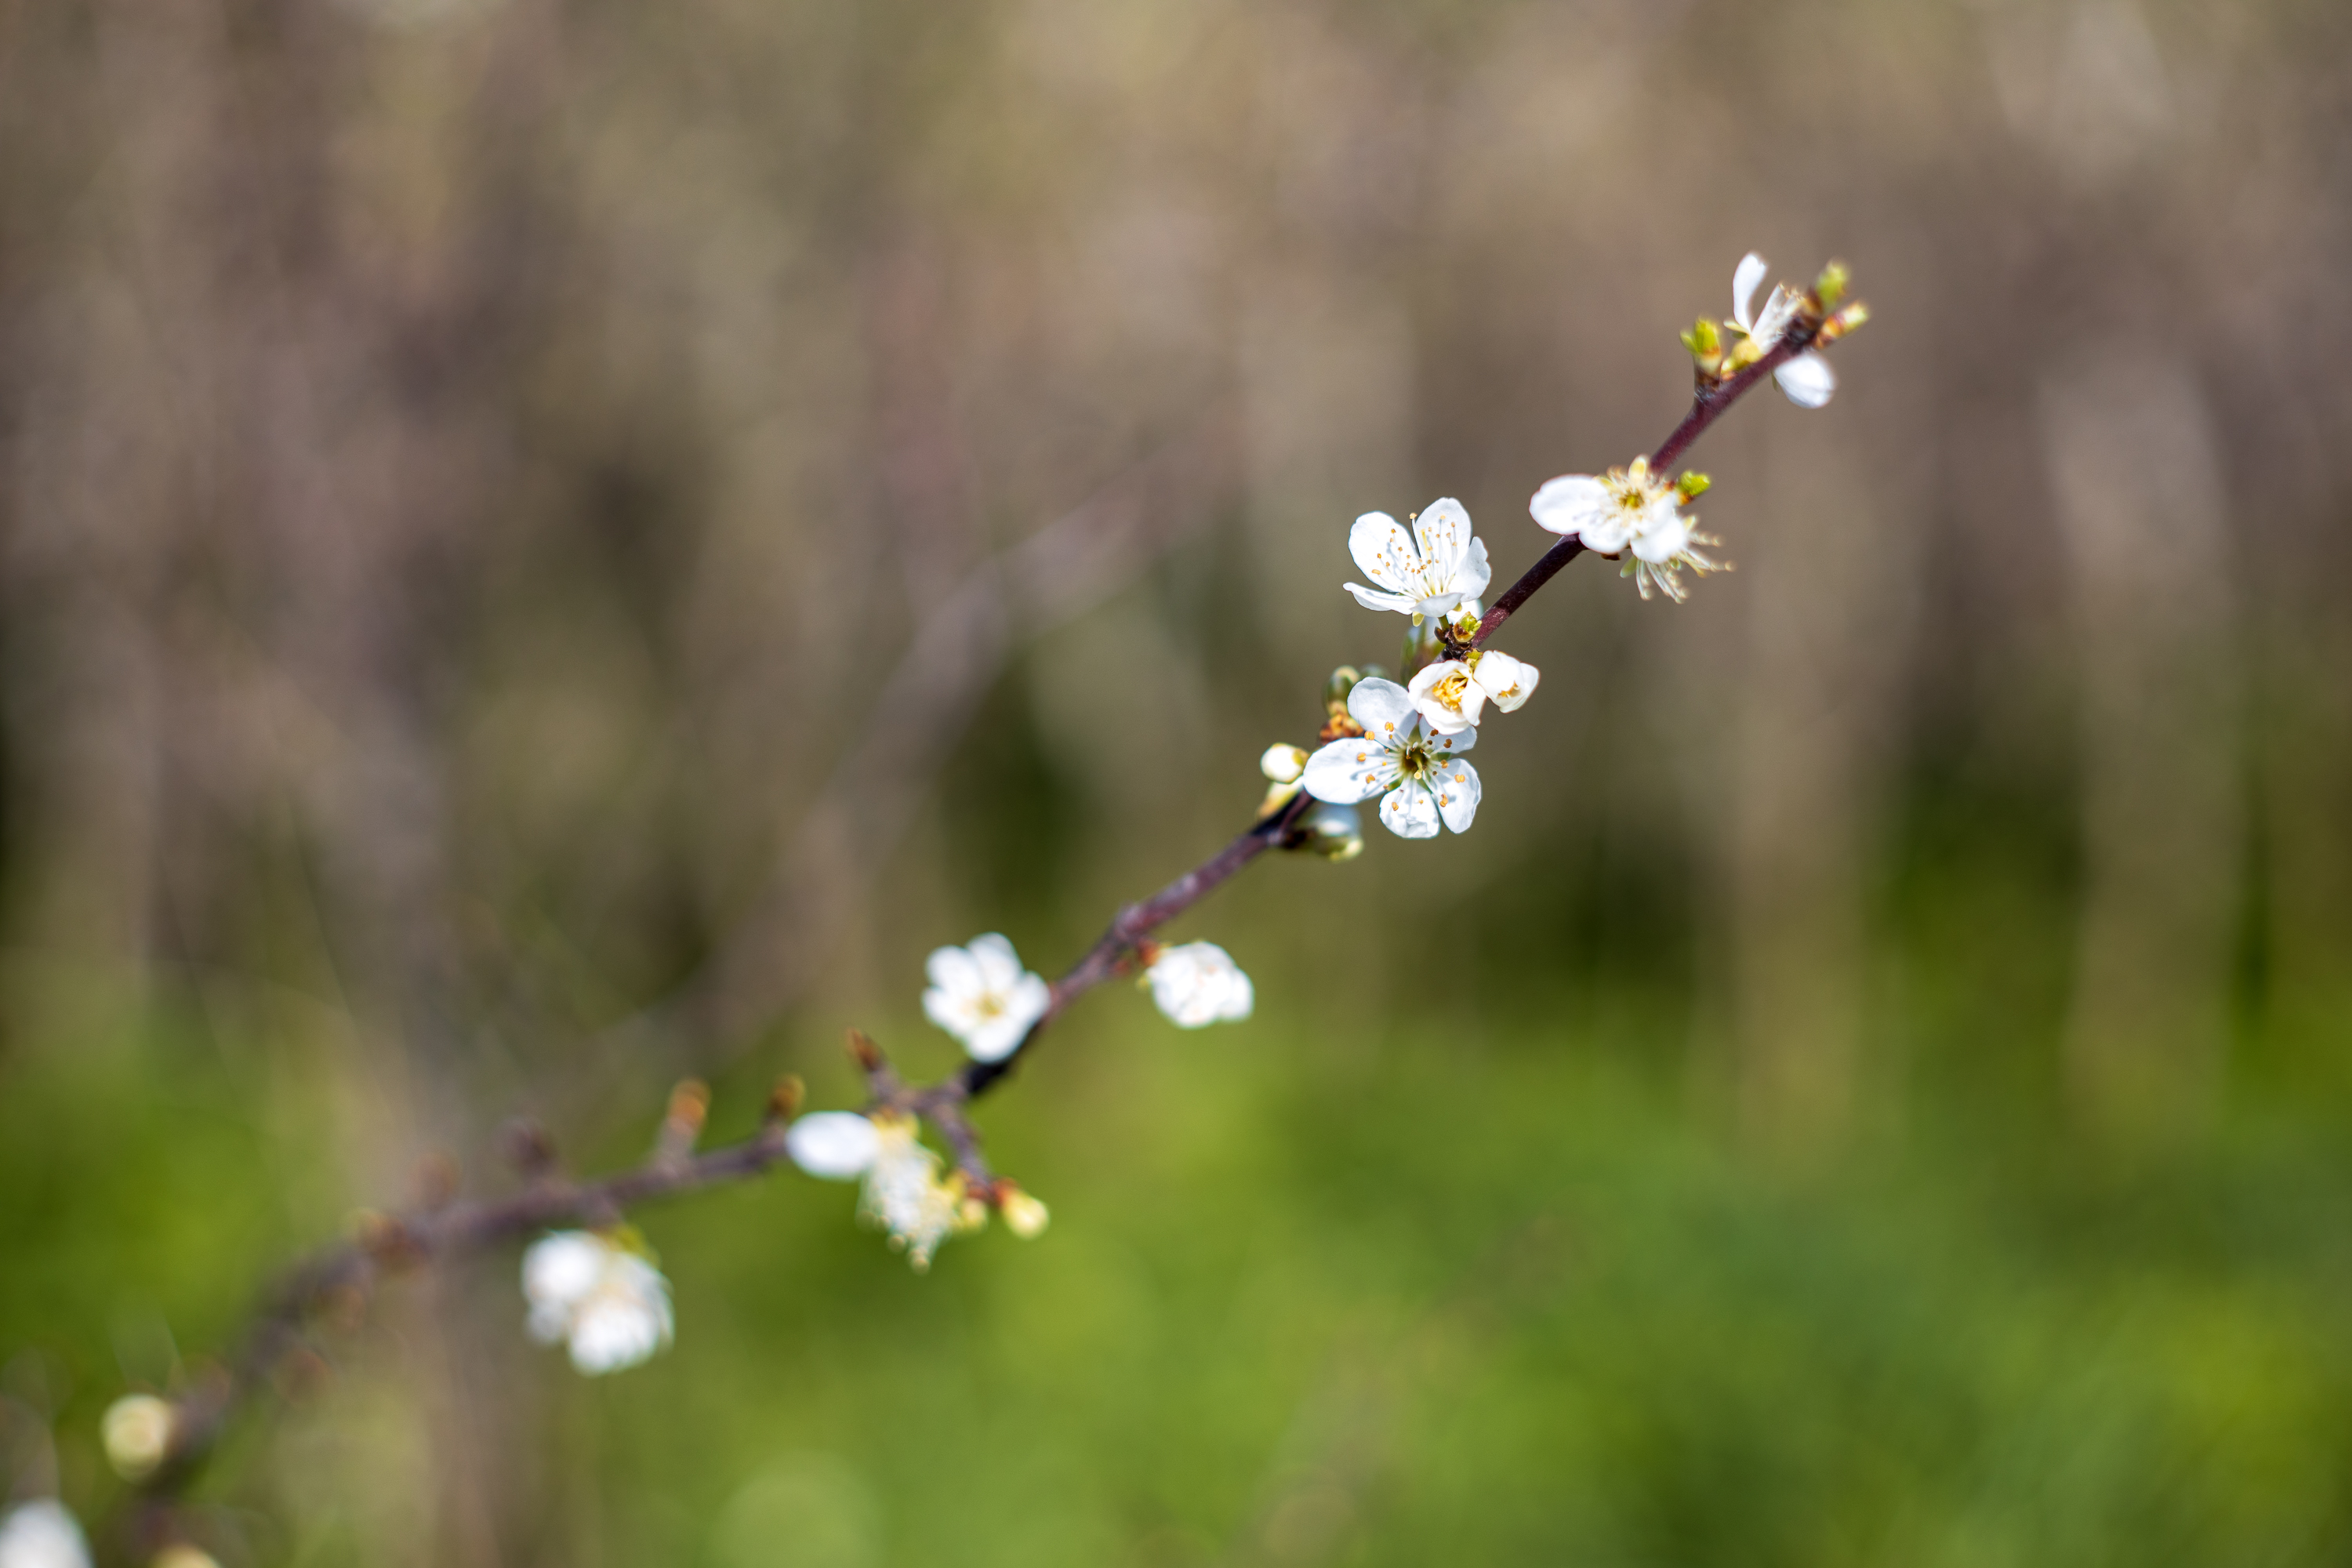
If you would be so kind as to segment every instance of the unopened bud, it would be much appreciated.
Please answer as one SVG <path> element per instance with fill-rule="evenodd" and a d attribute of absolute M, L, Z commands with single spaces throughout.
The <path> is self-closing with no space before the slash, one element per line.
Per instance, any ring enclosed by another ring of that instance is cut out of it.
<path fill-rule="evenodd" d="M 1289 743 L 1278 743 L 1266 749 L 1261 758 L 1261 770 L 1265 776 L 1277 784 L 1286 784 L 1296 783 L 1303 773 L 1309 755 L 1305 749 Z"/>
<path fill-rule="evenodd" d="M 101 1420 L 102 1443 L 110 1464 L 122 1479 L 136 1484 L 158 1469 L 170 1450 L 176 1420 L 171 1403 L 152 1394 L 137 1394 L 119 1398 L 106 1410 Z"/>
<path fill-rule="evenodd" d="M 1864 324 L 1871 318 L 1866 303 L 1857 300 L 1836 312 L 1820 329 L 1815 341 L 1817 345 L 1825 345 L 1834 342 Z"/>
<path fill-rule="evenodd" d="M 1328 711 L 1335 716 L 1344 713 L 1349 697 L 1357 684 L 1365 677 L 1365 673 L 1353 666 L 1341 666 L 1334 670 L 1328 679 L 1323 693 L 1323 700 Z"/>
<path fill-rule="evenodd" d="M 1823 312 L 1836 310 L 1851 281 L 1850 270 L 1843 262 L 1833 259 L 1826 265 L 1817 279 L 1813 292 Z"/>
<path fill-rule="evenodd" d="M 1681 334 L 1681 341 L 1692 355 L 1696 364 L 1702 374 L 1710 376 L 1719 374 L 1723 361 L 1723 351 L 1720 334 L 1716 323 L 1707 318 L 1698 318 L 1693 328 Z"/>
<path fill-rule="evenodd" d="M 1319 855 L 1336 863 L 1351 859 L 1361 853 L 1365 844 L 1360 815 L 1355 806 L 1318 801 L 1299 818 L 1290 847 Z"/>
<path fill-rule="evenodd" d="M 1676 477 L 1675 487 L 1683 501 L 1686 503 L 1705 493 L 1711 486 L 1711 479 L 1705 474 L 1694 472 L 1685 472 Z"/>
<path fill-rule="evenodd" d="M 1034 1195 L 1016 1188 L 1003 1194 L 999 1200 L 999 1208 L 1008 1230 L 1021 1239 L 1034 1239 L 1046 1229 L 1051 1218 L 1046 1205 Z"/>
<path fill-rule="evenodd" d="M 798 1075 L 787 1073 L 779 1079 L 770 1093 L 764 1110 L 765 1120 L 772 1124 L 788 1122 L 796 1117 L 805 1098 L 805 1086 Z"/>
<path fill-rule="evenodd" d="M 981 1194 L 973 1190 L 971 1183 L 961 1170 L 950 1173 L 944 1184 L 957 1201 L 952 1228 L 956 1234 L 968 1234 L 984 1227 L 989 1218 L 989 1206 Z"/>
<path fill-rule="evenodd" d="M 688 1079 L 678 1083 L 671 1092 L 658 1138 L 658 1151 L 665 1159 L 682 1159 L 690 1153 L 702 1131 L 707 1117 L 710 1097 L 708 1086 L 700 1080 Z"/>

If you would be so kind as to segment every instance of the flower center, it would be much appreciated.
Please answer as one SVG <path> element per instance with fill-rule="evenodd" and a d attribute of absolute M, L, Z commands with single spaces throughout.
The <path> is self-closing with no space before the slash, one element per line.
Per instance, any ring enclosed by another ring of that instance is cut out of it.
<path fill-rule="evenodd" d="M 1457 670 L 1446 676 L 1431 689 L 1431 693 L 1440 704 L 1454 712 L 1460 712 L 1462 700 L 1470 684 L 1467 672 Z"/>
<path fill-rule="evenodd" d="M 1004 1002 L 1000 995 L 992 992 L 982 994 L 974 1005 L 974 1010 L 982 1018 L 992 1018 L 1002 1016 L 1005 1010 Z"/>

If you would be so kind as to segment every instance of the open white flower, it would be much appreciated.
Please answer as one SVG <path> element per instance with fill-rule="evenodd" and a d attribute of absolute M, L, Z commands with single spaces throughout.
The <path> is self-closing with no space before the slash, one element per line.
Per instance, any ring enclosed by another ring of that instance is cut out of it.
<path fill-rule="evenodd" d="M 1457 834 L 1471 826 L 1482 792 L 1476 771 L 1458 755 L 1473 748 L 1477 732 L 1468 728 L 1457 734 L 1437 734 L 1427 726 L 1404 687 L 1374 677 L 1357 683 L 1347 700 L 1349 717 L 1365 733 L 1328 742 L 1310 758 L 1304 779 L 1307 792 L 1318 800 L 1349 805 L 1381 795 L 1380 818 L 1392 832 L 1409 838 L 1435 837 L 1441 824 Z"/>
<path fill-rule="evenodd" d="M 1537 685 L 1540 674 L 1535 667 L 1496 650 L 1475 649 L 1463 658 L 1428 665 L 1415 675 L 1407 689 L 1416 709 L 1430 729 L 1440 734 L 1457 734 L 1478 724 L 1485 704 L 1491 699 L 1501 711 L 1512 711 L 1523 705 Z"/>
<path fill-rule="evenodd" d="M 1802 298 L 1785 283 L 1775 285 L 1760 313 L 1751 314 L 1754 295 L 1769 273 L 1769 265 L 1760 255 L 1750 251 L 1739 263 L 1734 279 L 1734 318 L 1727 324 L 1746 338 L 1750 347 L 1739 356 L 1751 362 L 1776 346 L 1796 317 Z M 1818 408 L 1829 403 L 1837 386 L 1834 372 L 1822 355 L 1810 349 L 1790 359 L 1774 372 L 1775 380 L 1790 401 L 1804 408 Z"/>
<path fill-rule="evenodd" d="M 919 1142 L 916 1121 L 904 1115 L 883 1114 L 872 1119 L 878 1141 L 875 1157 L 866 1171 L 860 1211 L 888 1232 L 892 1245 L 904 1249 L 916 1271 L 926 1271 L 939 1245 L 950 1233 L 975 1228 L 986 1221 L 986 1208 L 971 1194 L 961 1171 L 951 1172 L 942 1180 L 940 1156 Z"/>
<path fill-rule="evenodd" d="M 667 1282 L 652 1262 L 638 1252 L 595 1233 L 575 1230 L 551 1233 L 528 1247 L 522 1261 L 522 1285 L 529 1306 L 528 1331 L 541 1342 L 567 1342 L 572 1362 L 580 1372 L 593 1376 L 638 1364 L 672 1342 L 674 1325 Z"/>
<path fill-rule="evenodd" d="M 1024 970 L 1011 942 L 1001 934 L 984 933 L 965 947 L 942 946 L 929 953 L 925 968 L 931 984 L 921 1000 L 930 1020 L 961 1041 L 971 1057 L 981 1061 L 997 1061 L 1011 1054 L 1051 1005 L 1050 987 L 1041 976 Z"/>
<path fill-rule="evenodd" d="M 785 1135 L 786 1152 L 798 1166 L 808 1174 L 826 1180 L 854 1180 L 864 1174 L 880 1155 L 881 1139 L 873 1122 L 864 1115 L 845 1111 L 820 1111 L 795 1120 Z"/>
<path fill-rule="evenodd" d="M 1359 567 L 1378 585 L 1371 589 L 1350 582 L 1343 586 L 1366 608 L 1403 613 L 1416 619 L 1443 615 L 1484 592 L 1492 575 L 1486 545 L 1475 536 L 1469 515 L 1458 500 L 1441 498 L 1413 518 L 1410 531 L 1384 511 L 1363 514 L 1352 525 L 1349 548 Z"/>
<path fill-rule="evenodd" d="M 1604 475 L 1563 475 L 1547 481 L 1530 500 L 1530 514 L 1538 526 L 1560 535 L 1579 538 L 1586 549 L 1599 554 L 1616 555 L 1642 534 L 1668 527 L 1678 519 L 1681 496 L 1675 485 L 1651 474 L 1647 458 L 1638 457 L 1623 468 L 1612 468 Z"/>
<path fill-rule="evenodd" d="M 1199 1028 L 1220 1021 L 1239 1021 L 1249 1017 L 1254 1006 L 1254 986 L 1224 949 L 1212 942 L 1196 942 L 1159 949 L 1145 975 L 1159 1010 L 1181 1028 Z"/>
<path fill-rule="evenodd" d="M 1655 589 L 1678 604 L 1687 598 L 1688 590 L 1679 575 L 1686 567 L 1698 576 L 1725 566 L 1705 554 L 1699 546 L 1720 544 L 1718 538 L 1697 531 L 1682 510 L 1682 489 L 1652 475 L 1646 458 L 1638 458 L 1622 468 L 1612 468 L 1604 476 L 1570 475 L 1549 479 L 1530 500 L 1530 512 L 1540 527 L 1580 540 L 1596 554 L 1628 556 L 1622 575 L 1633 577 L 1645 601 Z"/>
<path fill-rule="evenodd" d="M 55 1499 L 40 1499 L 21 1503 L 0 1517 L 0 1568 L 90 1568 L 90 1559 L 83 1532 L 72 1513 Z"/>

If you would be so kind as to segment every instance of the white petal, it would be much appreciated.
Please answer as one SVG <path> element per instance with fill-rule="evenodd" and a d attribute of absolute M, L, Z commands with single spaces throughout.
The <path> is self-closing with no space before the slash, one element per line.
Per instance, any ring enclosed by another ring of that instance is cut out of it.
<path fill-rule="evenodd" d="M 1365 731 L 1367 738 L 1385 747 L 1399 744 L 1407 737 L 1414 713 L 1412 702 L 1405 689 L 1388 679 L 1377 677 L 1361 679 L 1352 688 L 1347 704 L 1351 719 Z"/>
<path fill-rule="evenodd" d="M 951 993 L 935 987 L 926 991 L 920 999 L 926 1015 L 939 1028 L 961 1039 L 965 1037 L 978 1016 L 978 1002 L 982 994 L 977 990 L 961 993 Z"/>
<path fill-rule="evenodd" d="M 1660 564 L 1681 553 L 1688 542 L 1688 527 L 1677 515 L 1660 525 L 1648 528 L 1633 543 L 1633 552 L 1639 560 L 1654 564 Z"/>
<path fill-rule="evenodd" d="M 1024 1033 L 1049 1011 L 1052 1002 L 1051 987 L 1042 977 L 1033 973 L 1027 973 L 1011 988 L 1005 1002 L 1006 1017 L 1018 1020 Z"/>
<path fill-rule="evenodd" d="M 1734 320 L 1744 329 L 1751 328 L 1753 321 L 1750 311 L 1753 294 L 1769 272 L 1769 263 L 1759 254 L 1751 251 L 1745 256 L 1736 269 L 1734 283 Z"/>
<path fill-rule="evenodd" d="M 1400 837 L 1415 839 L 1435 837 L 1439 831 L 1439 812 L 1433 798 L 1418 781 L 1408 779 L 1388 793 L 1381 802 L 1380 816 L 1383 825 Z"/>
<path fill-rule="evenodd" d="M 982 1062 L 998 1061 L 1012 1054 L 1028 1031 L 1029 1021 L 1018 1020 L 1004 1014 L 976 1019 L 959 1036 L 969 1056 Z"/>
<path fill-rule="evenodd" d="M 979 963 L 963 947 L 945 946 L 933 950 L 926 959 L 926 973 L 934 987 L 943 994 L 945 999 L 960 999 L 976 994 L 985 989 L 985 981 Z"/>
<path fill-rule="evenodd" d="M 1411 599 L 1418 596 L 1422 562 L 1412 536 L 1388 513 L 1375 512 L 1360 515 L 1350 528 L 1349 551 L 1359 567 L 1379 586 Z"/>
<path fill-rule="evenodd" d="M 1585 475 L 1563 475 L 1547 481 L 1531 498 L 1529 511 L 1539 527 L 1564 536 L 1576 536 L 1607 518 L 1612 510 L 1609 489 L 1598 477 Z M 1587 538 L 1587 548 L 1598 548 Z"/>
<path fill-rule="evenodd" d="M 567 1307 L 589 1296 L 603 1276 L 611 1249 L 608 1244 L 588 1232 L 575 1230 L 551 1233 L 527 1248 L 522 1262 L 522 1287 L 527 1300 L 535 1305 L 548 1303 Z"/>
<path fill-rule="evenodd" d="M 967 947 L 977 966 L 986 990 L 1001 993 L 1014 984 L 1024 972 L 1012 942 L 1000 933 L 990 932 L 974 938 Z"/>
<path fill-rule="evenodd" d="M 1835 374 L 1826 359 L 1817 353 L 1809 351 L 1790 360 L 1774 372 L 1776 381 L 1789 399 L 1799 406 L 1810 409 L 1822 407 L 1830 401 L 1836 388 Z"/>
<path fill-rule="evenodd" d="M 1254 985 L 1247 974 L 1236 966 L 1230 966 L 1224 973 L 1223 985 L 1216 1005 L 1216 1019 L 1223 1022 L 1238 1022 L 1247 1019 L 1254 1010 Z"/>
<path fill-rule="evenodd" d="M 1483 594 L 1493 577 L 1487 549 L 1484 541 L 1474 536 L 1464 562 L 1458 570 L 1453 584 L 1463 595 L 1454 608 Z"/>
<path fill-rule="evenodd" d="M 1443 763 L 1429 774 L 1429 787 L 1435 792 L 1437 809 L 1447 828 L 1458 834 L 1470 828 L 1481 798 L 1481 783 L 1474 767 L 1465 761 L 1453 760 Z"/>
<path fill-rule="evenodd" d="M 1481 655 L 1473 674 L 1473 680 L 1489 695 L 1502 711 L 1513 711 L 1524 704 L 1536 688 L 1540 675 L 1536 667 L 1491 648 Z"/>
<path fill-rule="evenodd" d="M 863 1174 L 879 1154 L 879 1136 L 872 1122 L 864 1115 L 844 1111 L 820 1111 L 801 1117 L 792 1124 L 786 1135 L 786 1150 L 792 1159 L 807 1174 L 827 1180 L 852 1180 Z"/>
<path fill-rule="evenodd" d="M 1392 752 L 1364 737 L 1346 737 L 1321 747 L 1309 760 L 1303 779 L 1306 791 L 1318 800 L 1341 805 L 1354 805 L 1387 790 L 1399 775 L 1399 765 Z"/>
<path fill-rule="evenodd" d="M 1474 531 L 1469 514 L 1459 501 L 1451 498 L 1440 498 L 1420 512 L 1413 521 L 1413 535 L 1422 558 L 1436 568 L 1437 580 L 1452 587 L 1467 560 Z"/>
<path fill-rule="evenodd" d="M 1391 611 L 1410 615 L 1415 613 L 1418 600 L 1412 595 L 1368 589 L 1349 582 L 1342 586 L 1364 607 L 1377 611 Z"/>
<path fill-rule="evenodd" d="M 671 1326 L 666 1295 L 656 1300 L 617 1291 L 598 1300 L 583 1312 L 571 1331 L 569 1349 L 575 1368 L 591 1376 L 621 1370 L 642 1363 L 670 1341 Z"/>
<path fill-rule="evenodd" d="M 1473 749 L 1476 743 L 1478 731 L 1475 728 L 1450 734 L 1432 735 L 1430 742 L 1432 750 L 1441 754 L 1457 754 Z"/>

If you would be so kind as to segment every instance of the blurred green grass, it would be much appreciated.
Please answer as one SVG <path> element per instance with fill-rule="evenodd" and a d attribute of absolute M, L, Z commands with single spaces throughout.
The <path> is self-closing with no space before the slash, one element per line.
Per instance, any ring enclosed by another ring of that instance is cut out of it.
<path fill-rule="evenodd" d="M 539 1550 L 554 1561 L 748 1564 L 1567 1562 L 1667 1564 L 2324 1563 L 2352 1548 L 2342 1458 L 2352 1450 L 2352 1254 L 2341 1225 L 2352 1188 L 2332 1111 L 2245 1104 L 2197 1144 L 2123 1159 L 1966 1099 L 1915 1106 L 1907 1132 L 1811 1160 L 1763 1162 L 1716 1133 L 1661 1042 L 1520 1020 L 1467 1030 L 1432 1012 L 1340 1028 L 1278 990 L 1247 1026 L 1175 1037 L 1133 996 L 1096 997 L 987 1118 L 999 1161 L 1053 1202 L 1055 1227 L 1033 1245 L 997 1232 L 953 1243 L 923 1278 L 851 1221 L 853 1190 L 785 1176 L 645 1215 L 677 1291 L 678 1345 L 647 1368 L 592 1384 L 520 1342 L 510 1257 L 481 1260 L 467 1286 L 536 1391 L 560 1497 Z M 168 1013 L 100 1047 L 15 1063 L 0 1107 L 0 1182 L 7 1192 L 0 1342 L 45 1352 L 71 1449 L 119 1384 L 126 1312 L 160 1313 L 189 1351 L 222 1342 L 257 1271 L 322 1224 L 318 1188 L 289 1180 L 289 1158 L 326 1161 L 326 1142 L 262 1058 L 224 1069 L 205 1032 Z M 354 1499 L 312 1493 L 290 1499 L 289 1561 L 366 1560 L 364 1516 Z M 293 1418 L 296 1432 L 367 1420 L 365 1385 L 404 1353 L 379 1331 L 342 1345 L 358 1382 L 331 1384 Z M 220 1501 L 252 1502 L 251 1444 L 214 1486 Z M 91 1506 L 106 1494 L 88 1452 L 68 1461 L 68 1490 Z M 753 1103 L 751 1077 L 720 1089 L 724 1113 Z"/>

